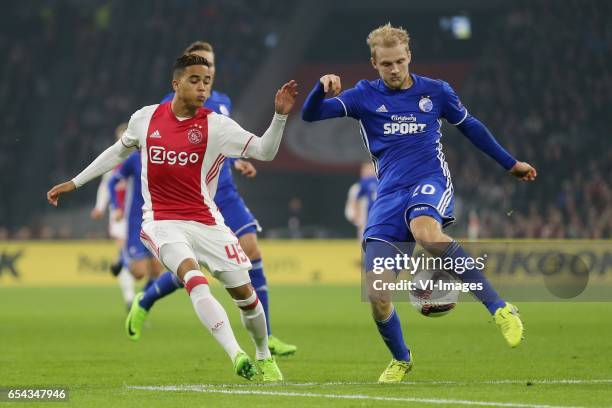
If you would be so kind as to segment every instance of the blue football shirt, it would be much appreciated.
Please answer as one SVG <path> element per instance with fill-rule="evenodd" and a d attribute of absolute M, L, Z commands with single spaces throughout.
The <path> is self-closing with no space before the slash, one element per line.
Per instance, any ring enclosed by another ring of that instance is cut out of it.
<path fill-rule="evenodd" d="M 446 82 L 411 74 L 413 85 L 406 90 L 393 90 L 387 87 L 382 79 L 370 81 L 364 80 L 359 81 L 356 86 L 341 93 L 337 98 L 341 102 L 347 116 L 358 120 L 363 141 L 373 160 L 379 181 L 379 196 L 410 187 L 424 178 L 437 176 L 451 178 L 442 150 L 441 137 L 441 118 L 454 125 L 460 124 L 469 114 L 450 85 Z"/>

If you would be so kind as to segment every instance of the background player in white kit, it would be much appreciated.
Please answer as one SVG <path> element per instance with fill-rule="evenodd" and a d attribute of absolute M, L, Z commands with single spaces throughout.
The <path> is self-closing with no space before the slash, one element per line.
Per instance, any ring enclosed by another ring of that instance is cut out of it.
<path fill-rule="evenodd" d="M 212 295 L 198 264 L 204 264 L 224 285 L 240 309 L 243 323 L 255 343 L 257 364 L 263 375 L 264 381 L 281 381 L 282 375 L 268 348 L 265 314 L 250 283 L 248 274 L 251 264 L 212 200 L 220 168 L 225 156 L 272 160 L 278 151 L 287 116 L 293 107 L 297 93 L 297 84 L 294 80 L 284 84 L 275 95 L 275 114 L 271 124 L 261 138 L 246 131 L 231 119 L 201 107 L 208 94 L 211 77 L 208 71 L 208 62 L 202 57 L 191 54 L 180 57 L 175 63 L 172 85 L 176 94 L 172 102 L 144 107 L 133 115 L 121 140 L 106 150 L 73 180 L 55 186 L 46 194 L 50 204 L 57 205 L 60 194 L 72 191 L 123 161 L 137 147 L 142 152 L 143 217 L 142 239 L 168 269 L 176 273 L 184 283 L 198 317 L 225 350 L 232 360 L 237 374 L 248 379 L 255 377 L 256 370 L 249 357 L 238 345 L 224 309 Z"/>
<path fill-rule="evenodd" d="M 108 232 L 110 237 L 115 241 L 119 255 L 117 260 L 110 268 L 113 276 L 117 277 L 118 284 L 121 290 L 124 302 L 129 312 L 129 310 L 135 295 L 135 280 L 123 258 L 123 249 L 127 234 L 127 223 L 125 217 L 118 219 L 114 213 L 109 208 L 109 221 Z M 91 219 L 98 220 L 102 218 L 110 204 L 110 196 L 108 186 L 110 180 L 112 176 L 117 170 L 119 166 L 114 169 L 104 174 L 101 179 L 97 192 L 95 205 L 90 214 Z M 119 140 L 127 128 L 127 123 L 121 123 L 115 130 L 116 140 Z M 122 201 L 125 194 L 125 182 L 116 186 L 122 190 Z"/>

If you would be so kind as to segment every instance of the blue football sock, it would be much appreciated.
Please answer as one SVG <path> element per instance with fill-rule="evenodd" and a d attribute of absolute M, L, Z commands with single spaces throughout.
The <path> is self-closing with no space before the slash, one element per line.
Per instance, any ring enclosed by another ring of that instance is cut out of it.
<path fill-rule="evenodd" d="M 482 290 L 471 291 L 485 306 L 491 314 L 494 314 L 497 309 L 505 306 L 505 302 L 501 299 L 499 295 L 484 275 L 475 267 L 470 269 L 466 269 L 463 273 L 459 273 L 455 272 L 458 277 L 465 283 L 480 283 L 482 286 Z M 470 258 L 470 255 L 461 247 L 457 241 L 452 241 L 441 256 L 445 261 L 448 257 L 455 261 L 458 258 Z"/>
<path fill-rule="evenodd" d="M 144 290 L 145 292 L 154 284 L 155 280 L 154 278 L 149 278 L 147 282 L 143 288 L 143 292 Z"/>
<path fill-rule="evenodd" d="M 263 307 L 266 318 L 268 336 L 271 335 L 270 321 L 269 306 L 268 293 L 267 282 L 264 273 L 263 268 L 263 264 L 262 259 L 251 260 L 252 268 L 249 272 L 251 283 L 255 289 L 257 295 Z"/>
<path fill-rule="evenodd" d="M 158 279 L 153 281 L 145 291 L 143 297 L 138 304 L 146 310 L 150 309 L 156 301 L 172 293 L 176 290 L 181 287 L 180 281 L 174 273 L 168 271 L 160 275 Z"/>
<path fill-rule="evenodd" d="M 404 342 L 400 319 L 395 309 L 385 321 L 379 321 L 375 320 L 379 332 L 382 338 L 395 359 L 401 361 L 410 361 L 410 351 Z"/>

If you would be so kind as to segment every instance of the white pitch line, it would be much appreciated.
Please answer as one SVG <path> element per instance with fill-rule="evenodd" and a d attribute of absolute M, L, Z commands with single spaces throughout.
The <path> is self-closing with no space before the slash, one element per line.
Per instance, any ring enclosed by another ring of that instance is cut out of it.
<path fill-rule="evenodd" d="M 273 391 L 247 390 L 210 388 L 189 386 L 187 388 L 183 386 L 128 386 L 129 389 L 152 391 L 191 391 L 216 394 L 245 395 L 261 395 L 270 396 L 301 397 L 358 400 L 382 401 L 391 402 L 412 402 L 430 404 L 443 404 L 504 407 L 519 408 L 580 408 L 578 407 L 530 404 L 506 402 L 480 401 L 468 400 L 443 399 L 408 397 L 384 397 L 364 395 L 325 394 L 314 393 L 279 392 Z"/>

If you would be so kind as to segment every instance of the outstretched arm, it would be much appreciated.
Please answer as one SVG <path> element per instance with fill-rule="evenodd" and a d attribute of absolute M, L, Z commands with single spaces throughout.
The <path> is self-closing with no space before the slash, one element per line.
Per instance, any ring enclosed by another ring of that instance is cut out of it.
<path fill-rule="evenodd" d="M 498 162 L 504 169 L 509 170 L 513 167 L 517 160 L 508 153 L 496 140 L 488 129 L 476 118 L 468 114 L 464 121 L 457 125 L 457 127 L 475 146 Z"/>
<path fill-rule="evenodd" d="M 527 163 L 518 161 L 511 155 L 499 144 L 491 133 L 484 124 L 474 117 L 468 114 L 467 116 L 457 127 L 475 146 L 495 160 L 505 169 L 518 178 L 527 181 L 533 181 L 537 175 L 536 171 L 532 166 Z"/>
<path fill-rule="evenodd" d="M 310 122 L 339 117 L 347 116 L 347 112 L 343 104 L 339 99 L 335 98 L 339 93 L 341 89 L 340 77 L 332 74 L 322 76 L 306 99 L 302 108 L 302 120 Z M 334 98 L 329 99 L 325 99 L 325 94 L 331 90 Z"/>
<path fill-rule="evenodd" d="M 275 113 L 272 121 L 269 127 L 261 137 L 254 137 L 247 142 L 244 151 L 244 156 L 264 161 L 269 161 L 273 160 L 277 153 L 281 142 L 284 129 L 288 115 L 291 111 L 295 103 L 295 98 L 298 92 L 298 86 L 296 81 L 292 80 L 282 86 L 277 92 L 275 96 Z"/>
<path fill-rule="evenodd" d="M 288 115 L 294 106 L 298 88 L 296 81 L 292 80 L 283 85 L 277 92 L 275 96 L 275 113 L 270 125 L 261 137 L 256 136 L 240 127 L 237 123 L 228 117 L 223 115 L 216 116 L 221 123 L 222 128 L 221 133 L 221 144 L 220 149 L 222 154 L 227 157 L 247 157 L 264 161 L 270 161 L 276 156 L 281 142 L 284 129 Z"/>
<path fill-rule="evenodd" d="M 134 149 L 123 144 L 122 140 L 120 140 L 100 154 L 90 165 L 70 181 L 65 182 L 57 185 L 47 192 L 47 198 L 49 203 L 56 206 L 60 195 L 64 193 L 70 192 L 81 186 L 91 180 L 109 171 L 124 160 L 130 153 Z"/>

